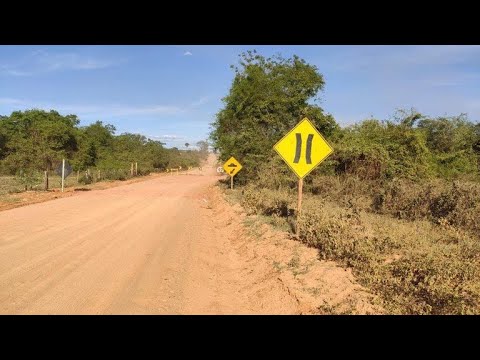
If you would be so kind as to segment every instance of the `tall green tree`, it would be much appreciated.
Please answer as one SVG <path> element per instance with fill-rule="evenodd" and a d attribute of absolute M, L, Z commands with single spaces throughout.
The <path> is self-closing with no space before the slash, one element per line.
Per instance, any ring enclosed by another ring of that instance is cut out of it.
<path fill-rule="evenodd" d="M 4 116 L 0 116 L 0 159 L 1 161 L 6 154 L 6 147 L 7 139 L 6 135 L 3 131 L 4 126 L 3 125 L 3 121 L 4 121 L 8 118 Z"/>
<path fill-rule="evenodd" d="M 476 163 L 477 157 L 475 153 L 474 145 L 476 141 L 476 135 L 475 124 L 468 120 L 466 114 L 460 114 L 460 116 L 431 118 L 422 119 L 418 125 L 418 129 L 425 134 L 427 146 L 433 154 L 434 167 L 439 175 L 443 177 L 451 177 L 469 173 L 472 174 L 477 172 L 477 167 Z"/>
<path fill-rule="evenodd" d="M 78 118 L 74 115 L 63 116 L 54 110 L 48 111 L 34 109 L 23 111 L 15 111 L 8 117 L 3 119 L 0 123 L 1 130 L 0 131 L 6 139 L 6 143 L 4 149 L 6 166 L 12 171 L 21 169 L 38 170 L 49 170 L 64 157 L 71 157 L 78 148 L 76 133 L 76 127 L 79 122 Z"/>
<path fill-rule="evenodd" d="M 480 123 L 479 123 L 475 125 L 474 132 L 475 137 L 474 140 L 472 147 L 476 153 L 480 155 Z"/>
<path fill-rule="evenodd" d="M 0 174 L 17 174 L 27 187 L 41 182 L 43 170 L 51 169 L 61 162 L 62 158 L 68 159 L 73 166 L 74 170 L 85 170 L 90 167 L 106 171 L 102 174 L 113 174 L 108 170 L 115 170 L 113 176 L 128 172 L 132 162 L 137 162 L 139 174 L 145 174 L 153 170 L 159 170 L 180 166 L 185 167 L 198 165 L 202 156 L 201 151 L 181 151 L 177 149 L 166 149 L 163 143 L 149 139 L 143 135 L 127 133 L 115 136 L 115 126 L 98 121 L 86 126 L 79 127 L 79 121 L 75 115 L 62 116 L 56 111 L 35 110 L 15 111 L 9 116 L 0 116 Z"/>
<path fill-rule="evenodd" d="M 72 163 L 76 170 L 82 170 L 95 165 L 100 161 L 109 156 L 113 145 L 115 128 L 113 125 L 107 124 L 104 125 L 101 121 L 96 121 L 96 122 L 84 127 L 78 129 L 77 133 L 77 137 L 79 145 L 79 150 L 75 155 Z"/>
<path fill-rule="evenodd" d="M 232 66 L 235 73 L 231 87 L 227 96 L 223 99 L 224 107 L 218 113 L 212 125 L 211 139 L 214 147 L 221 151 L 220 159 L 225 160 L 234 155 L 245 167 L 238 175 L 239 180 L 256 177 L 259 168 L 269 161 L 274 155 L 272 148 L 274 144 L 304 116 L 308 116 L 316 126 L 325 136 L 329 137 L 339 128 L 332 116 L 324 113 L 322 108 L 315 104 L 319 91 L 323 90 L 325 82 L 323 77 L 315 66 L 308 64 L 302 59 L 297 56 L 287 59 L 283 58 L 279 55 L 269 58 L 259 55 L 255 50 L 240 54 L 239 66 Z"/>
<path fill-rule="evenodd" d="M 472 146 L 472 148 L 477 157 L 477 171 L 480 175 L 480 123 L 479 123 L 475 125 L 474 131 L 475 137 Z"/>

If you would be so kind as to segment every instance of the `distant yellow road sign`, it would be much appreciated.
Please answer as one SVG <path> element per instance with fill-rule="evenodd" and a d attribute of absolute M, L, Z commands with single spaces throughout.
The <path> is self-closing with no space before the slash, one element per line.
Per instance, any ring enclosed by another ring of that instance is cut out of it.
<path fill-rule="evenodd" d="M 274 149 L 283 159 L 297 176 L 302 179 L 308 174 L 332 153 L 333 149 L 308 119 L 304 118 L 280 140 L 274 145 Z"/>
<path fill-rule="evenodd" d="M 227 174 L 233 177 L 235 175 L 242 169 L 242 165 L 233 157 L 231 157 L 223 166 L 223 168 Z"/>

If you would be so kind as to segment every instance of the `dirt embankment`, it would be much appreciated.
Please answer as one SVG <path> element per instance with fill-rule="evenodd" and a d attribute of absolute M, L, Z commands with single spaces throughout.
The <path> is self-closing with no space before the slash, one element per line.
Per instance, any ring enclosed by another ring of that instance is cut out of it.
<path fill-rule="evenodd" d="M 318 250 L 310 248 L 295 240 L 287 233 L 275 230 L 257 220 L 255 216 L 247 216 L 240 205 L 229 205 L 218 188 L 212 188 L 209 192 L 209 204 L 212 214 L 210 218 L 215 237 L 224 239 L 224 249 L 228 248 L 232 249 L 231 257 L 237 259 L 230 262 L 231 266 L 235 266 L 240 292 L 252 306 L 251 311 L 257 313 L 276 314 L 383 314 L 382 308 L 375 304 L 375 297 L 357 283 L 351 271 L 340 267 L 335 262 L 318 260 Z"/>

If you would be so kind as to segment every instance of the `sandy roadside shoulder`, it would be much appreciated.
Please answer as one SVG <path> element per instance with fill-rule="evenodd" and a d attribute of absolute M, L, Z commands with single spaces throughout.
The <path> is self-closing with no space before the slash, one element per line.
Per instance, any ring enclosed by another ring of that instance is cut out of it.
<path fill-rule="evenodd" d="M 0 196 L 0 211 L 11 209 L 37 203 L 73 196 L 77 196 L 85 192 L 93 190 L 102 190 L 110 188 L 134 183 L 143 181 L 147 181 L 156 178 L 165 176 L 173 176 L 166 173 L 152 173 L 146 176 L 137 177 L 127 180 L 122 181 L 118 180 L 110 181 L 103 181 L 87 185 L 81 185 L 65 188 L 63 194 L 60 189 L 52 189 L 48 191 L 26 191 L 18 193 L 7 194 Z M 185 173 L 181 173 L 175 176 L 187 175 Z"/>

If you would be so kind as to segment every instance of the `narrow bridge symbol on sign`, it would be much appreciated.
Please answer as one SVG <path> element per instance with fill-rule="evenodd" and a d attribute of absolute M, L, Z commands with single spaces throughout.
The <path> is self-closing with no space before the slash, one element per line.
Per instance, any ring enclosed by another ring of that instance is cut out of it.
<path fill-rule="evenodd" d="M 332 148 L 309 120 L 304 118 L 280 140 L 274 145 L 274 149 L 282 158 L 299 178 L 303 178 L 308 174 L 333 152 Z"/>

